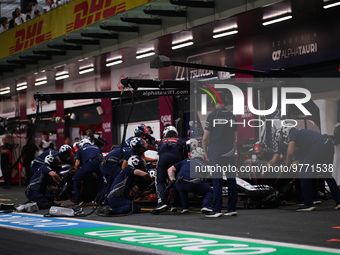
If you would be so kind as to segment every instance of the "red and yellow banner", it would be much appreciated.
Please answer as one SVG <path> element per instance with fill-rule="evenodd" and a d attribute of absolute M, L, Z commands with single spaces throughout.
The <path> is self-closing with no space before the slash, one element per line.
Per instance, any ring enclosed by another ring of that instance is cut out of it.
<path fill-rule="evenodd" d="M 0 41 L 2 46 L 0 49 L 0 59 L 4 58 L 21 51 L 58 37 L 100 21 L 104 20 L 110 17 L 137 7 L 152 1 L 153 0 L 74 0 L 41 16 L 12 29 L 0 34 Z"/>

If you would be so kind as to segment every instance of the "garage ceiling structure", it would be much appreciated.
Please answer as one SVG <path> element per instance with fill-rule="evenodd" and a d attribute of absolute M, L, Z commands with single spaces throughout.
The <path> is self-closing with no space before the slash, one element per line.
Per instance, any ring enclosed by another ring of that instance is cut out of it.
<path fill-rule="evenodd" d="M 147 3 L 92 24 L 50 40 L 44 42 L 16 53 L 0 59 L 0 83 L 3 87 L 4 82 L 18 78 L 31 75 L 36 72 L 44 70 L 51 70 L 60 65 L 73 63 L 81 59 L 115 51 L 123 48 L 135 46 L 153 40 L 162 36 L 190 29 L 203 24 L 222 19 L 263 6 L 269 5 L 281 1 L 273 0 L 160 0 L 154 0 Z M 7 32 L 0 34 L 0 41 L 5 40 Z M 68 4 L 57 8 L 68 8 Z M 51 15 L 58 10 L 51 10 Z M 83 1 L 77 0 L 73 0 L 80 3 Z M 19 26 L 13 29 L 21 29 Z M 33 18 L 30 22 L 34 22 Z M 57 17 L 61 19 L 64 17 Z"/>

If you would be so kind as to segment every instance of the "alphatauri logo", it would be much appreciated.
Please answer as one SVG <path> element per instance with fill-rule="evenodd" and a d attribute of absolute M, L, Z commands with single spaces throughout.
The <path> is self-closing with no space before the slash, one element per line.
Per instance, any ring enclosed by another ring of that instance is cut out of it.
<path fill-rule="evenodd" d="M 280 59 L 281 55 L 281 50 L 276 50 L 278 51 L 274 51 L 272 54 L 272 57 L 273 61 L 276 61 Z"/>

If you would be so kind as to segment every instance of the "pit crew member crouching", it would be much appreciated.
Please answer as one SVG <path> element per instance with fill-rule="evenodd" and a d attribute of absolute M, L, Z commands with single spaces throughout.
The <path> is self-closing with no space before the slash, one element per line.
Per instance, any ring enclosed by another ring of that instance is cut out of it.
<path fill-rule="evenodd" d="M 130 191 L 135 188 L 135 181 L 139 176 L 151 183 L 152 179 L 150 175 L 146 172 L 145 160 L 139 156 L 135 155 L 129 158 L 128 162 L 128 166 L 123 169 L 119 174 L 114 181 L 111 186 L 110 192 L 108 196 L 108 202 L 112 210 L 112 214 L 127 214 L 133 211 L 138 212 L 137 207 L 132 208 L 132 202 L 130 199 Z"/>
<path fill-rule="evenodd" d="M 103 158 L 100 166 L 100 170 L 104 178 L 108 183 L 104 194 L 108 194 L 112 183 L 118 175 L 122 169 L 128 166 L 128 160 L 131 156 L 135 155 L 142 156 L 146 148 L 146 141 L 139 137 L 134 137 L 131 139 L 129 147 L 125 147 L 125 146 L 119 145 L 113 150 Z M 107 204 L 106 198 L 103 204 Z M 110 178 L 111 175 L 111 180 Z"/>
<path fill-rule="evenodd" d="M 56 205 L 52 196 L 47 196 L 47 189 L 51 191 L 58 191 L 60 188 L 55 187 L 51 179 L 58 184 L 62 181 L 58 174 L 55 172 L 57 169 L 59 163 L 60 165 L 60 160 L 57 156 L 50 154 L 45 157 L 45 164 L 40 167 L 33 175 L 29 184 L 25 192 L 26 196 L 29 200 L 37 203 L 39 209 L 49 209 L 52 205 Z"/>
<path fill-rule="evenodd" d="M 190 177 L 190 169 L 194 170 L 198 168 L 198 169 L 202 169 L 206 166 L 204 162 L 205 158 L 205 153 L 201 147 L 198 147 L 192 151 L 190 155 L 190 159 L 185 159 L 178 163 L 172 166 L 168 170 L 168 174 L 171 181 L 176 180 L 175 188 L 179 191 L 182 205 L 182 209 L 181 213 L 185 213 L 189 212 L 188 208 L 188 192 L 191 192 L 195 194 L 203 197 L 203 204 L 201 210 L 204 214 L 212 211 L 211 206 L 213 194 L 213 190 L 203 179 L 199 178 L 194 178 L 196 179 Z M 178 171 L 177 178 L 175 176 L 176 171 L 177 173 Z"/>
<path fill-rule="evenodd" d="M 65 164 L 65 161 L 70 160 L 72 157 L 73 152 L 71 147 L 68 145 L 62 145 L 59 150 L 60 151 L 52 150 L 48 150 L 42 153 L 34 159 L 31 163 L 31 170 L 33 174 L 43 165 L 45 164 L 45 158 L 50 155 L 52 155 L 55 157 L 59 157 L 60 161 L 63 161 Z"/>

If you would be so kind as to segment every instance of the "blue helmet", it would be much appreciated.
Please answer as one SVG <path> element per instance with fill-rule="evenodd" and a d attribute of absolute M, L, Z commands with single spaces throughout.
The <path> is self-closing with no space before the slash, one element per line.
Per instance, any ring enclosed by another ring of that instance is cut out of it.
<path fill-rule="evenodd" d="M 71 146 L 66 144 L 65 144 L 61 146 L 59 150 L 59 155 L 62 161 L 63 160 L 67 160 L 71 158 L 73 153 L 73 150 Z"/>
<path fill-rule="evenodd" d="M 149 131 L 147 127 L 143 124 L 139 125 L 134 131 L 135 138 L 136 137 L 141 137 L 141 135 L 148 135 L 149 133 Z"/>
<path fill-rule="evenodd" d="M 147 147 L 146 141 L 143 139 L 139 137 L 135 137 L 133 138 L 132 138 L 129 145 L 133 152 L 137 155 L 142 155 L 146 149 Z"/>

